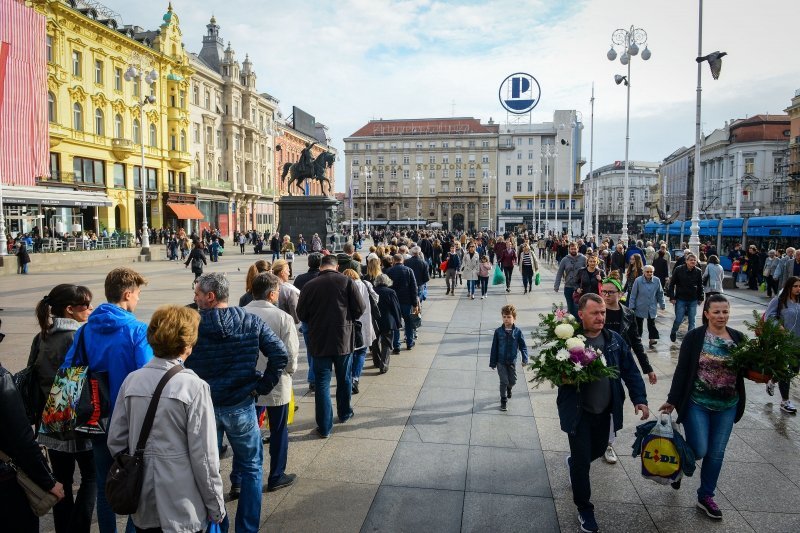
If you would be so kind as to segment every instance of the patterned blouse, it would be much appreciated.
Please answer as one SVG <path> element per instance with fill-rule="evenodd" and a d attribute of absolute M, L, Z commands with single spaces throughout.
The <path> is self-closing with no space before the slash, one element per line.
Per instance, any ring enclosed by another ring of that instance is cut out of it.
<path fill-rule="evenodd" d="M 725 410 L 737 404 L 738 400 L 738 393 L 736 389 L 737 373 L 726 365 L 730 349 L 735 345 L 732 340 L 722 338 L 706 331 L 702 350 L 700 354 L 697 373 L 690 396 L 692 401 L 701 406 L 711 410 L 718 411 Z"/>

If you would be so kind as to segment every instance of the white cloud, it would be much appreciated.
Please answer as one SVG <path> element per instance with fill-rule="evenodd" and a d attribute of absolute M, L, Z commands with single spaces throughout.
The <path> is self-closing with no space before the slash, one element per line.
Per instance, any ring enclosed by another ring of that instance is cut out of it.
<path fill-rule="evenodd" d="M 211 14 L 215 13 L 224 39 L 231 42 L 240 62 L 248 52 L 259 77 L 259 89 L 278 97 L 286 115 L 297 104 L 328 126 L 335 145 L 343 152 L 342 140 L 372 118 L 404 118 L 450 116 L 455 101 L 455 115 L 502 121 L 506 118 L 497 100 L 497 87 L 508 74 L 522 70 L 535 75 L 542 86 L 542 100 L 534 113 L 534 121 L 551 121 L 553 109 L 578 108 L 585 118 L 584 157 L 589 158 L 589 102 L 591 83 L 595 82 L 595 167 L 624 158 L 625 89 L 614 84 L 612 75 L 626 71 L 619 63 L 605 59 L 613 29 L 634 24 L 647 30 L 652 60 L 633 59 L 631 77 L 631 159 L 658 161 L 680 146 L 694 142 L 697 34 L 697 2 L 596 0 L 579 2 L 547 2 L 543 0 L 479 0 L 446 2 L 441 0 L 370 0 L 267 2 L 232 0 L 223 5 L 204 1 L 175 0 L 172 5 L 180 18 L 186 49 L 198 52 Z M 726 120 L 764 112 L 781 113 L 800 84 L 793 49 L 793 20 L 797 8 L 794 0 L 753 3 L 745 0 L 705 0 L 703 51 L 727 50 L 720 80 L 712 81 L 707 64 L 703 65 L 703 126 L 708 133 Z M 142 0 L 134 4 L 108 5 L 122 13 L 125 23 L 154 28 L 166 6 L 161 2 Z M 337 167 L 337 189 L 344 190 L 343 163 Z"/>

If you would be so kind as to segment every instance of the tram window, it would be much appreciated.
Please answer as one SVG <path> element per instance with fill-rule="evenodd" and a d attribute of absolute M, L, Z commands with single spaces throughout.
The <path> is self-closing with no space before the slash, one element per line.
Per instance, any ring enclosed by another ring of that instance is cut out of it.
<path fill-rule="evenodd" d="M 736 244 L 740 244 L 742 242 L 742 238 L 739 236 L 723 236 L 721 239 L 721 247 L 719 251 L 721 255 L 727 256 L 729 252 L 733 250 Z"/>

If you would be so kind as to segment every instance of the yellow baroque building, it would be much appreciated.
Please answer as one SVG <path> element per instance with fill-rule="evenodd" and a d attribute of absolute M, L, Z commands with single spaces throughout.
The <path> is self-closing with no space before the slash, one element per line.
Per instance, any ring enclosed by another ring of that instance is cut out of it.
<path fill-rule="evenodd" d="M 81 219 L 84 228 L 134 233 L 142 224 L 142 174 L 146 175 L 148 225 L 153 228 L 182 226 L 198 212 L 192 192 L 190 171 L 188 89 L 192 71 L 183 45 L 179 19 L 170 4 L 157 30 L 149 31 L 134 25 L 123 25 L 116 14 L 94 2 L 90 4 L 77 0 L 31 0 L 30 5 L 47 18 L 48 103 L 51 175 L 40 177 L 37 183 L 51 191 L 61 188 L 73 191 L 72 196 L 84 194 L 103 198 L 103 202 L 76 202 L 70 208 L 53 201 L 39 203 L 40 215 L 46 225 L 56 218 L 69 224 Z M 141 172 L 143 158 L 145 173 Z"/>

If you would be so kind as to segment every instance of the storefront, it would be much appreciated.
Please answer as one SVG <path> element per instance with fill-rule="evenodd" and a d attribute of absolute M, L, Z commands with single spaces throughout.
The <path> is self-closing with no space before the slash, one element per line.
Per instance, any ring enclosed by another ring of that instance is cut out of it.
<path fill-rule="evenodd" d="M 225 236 L 229 236 L 229 228 L 230 204 L 227 197 L 220 195 L 199 195 L 199 199 L 197 203 L 197 207 L 204 217 L 200 222 L 200 230 L 214 228 L 219 230 L 221 235 Z"/>
<path fill-rule="evenodd" d="M 101 232 L 98 216 L 99 208 L 112 206 L 112 200 L 103 192 L 43 187 L 3 186 L 3 213 L 5 217 L 7 231 L 13 236 L 33 231 L 33 227 L 38 227 L 40 232 L 47 228 L 58 234 L 88 231 Z"/>

